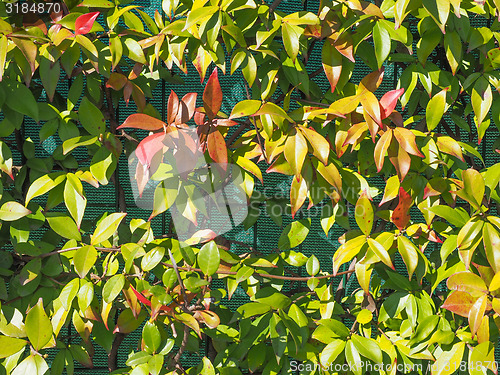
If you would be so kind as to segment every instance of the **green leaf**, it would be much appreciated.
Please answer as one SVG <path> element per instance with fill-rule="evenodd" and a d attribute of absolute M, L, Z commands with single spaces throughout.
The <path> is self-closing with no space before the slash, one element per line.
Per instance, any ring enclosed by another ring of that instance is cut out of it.
<path fill-rule="evenodd" d="M 375 240 L 371 238 L 368 238 L 367 241 L 370 248 L 383 263 L 394 270 L 396 270 L 395 269 L 390 256 L 388 252 L 380 243 Z"/>
<path fill-rule="evenodd" d="M 308 235 L 311 223 L 311 219 L 303 219 L 301 220 L 292 222 L 285 227 L 279 238 L 278 243 L 278 249 L 283 250 L 290 249 L 295 247 L 302 243 Z"/>
<path fill-rule="evenodd" d="M 391 50 L 391 38 L 389 32 L 382 25 L 377 22 L 373 28 L 373 38 L 375 50 L 375 55 L 377 62 L 378 68 L 380 69 L 388 57 Z"/>
<path fill-rule="evenodd" d="M 470 355 L 469 360 L 469 367 L 468 367 L 470 375 L 481 375 L 485 374 L 488 369 L 493 373 L 497 371 L 494 354 L 494 344 L 489 341 L 481 343 L 474 347 Z"/>
<path fill-rule="evenodd" d="M 48 222 L 53 231 L 65 238 L 72 239 L 77 241 L 81 241 L 81 234 L 77 226 L 71 217 L 65 214 L 54 212 L 49 212 L 45 214 Z"/>
<path fill-rule="evenodd" d="M 231 112 L 230 119 L 237 118 L 254 115 L 259 109 L 261 106 L 261 102 L 258 100 L 244 100 L 237 103 L 236 104 L 233 108 Z"/>
<path fill-rule="evenodd" d="M 35 375 L 44 375 L 49 369 L 48 365 L 43 357 L 37 354 L 32 354 L 23 360 L 14 370 L 11 374 L 14 375 L 28 375 L 26 374 Z"/>
<path fill-rule="evenodd" d="M 147 322 L 143 328 L 142 337 L 144 341 L 146 347 L 150 349 L 152 352 L 156 352 L 160 346 L 161 342 L 161 336 L 157 326 L 154 322 Z"/>
<path fill-rule="evenodd" d="M 39 108 L 35 99 L 31 91 L 26 86 L 22 84 L 18 84 L 17 88 L 15 88 L 8 96 L 7 94 L 6 103 L 9 107 L 15 111 L 26 115 L 32 118 L 36 121 L 40 120 L 39 119 Z"/>
<path fill-rule="evenodd" d="M 99 109 L 85 96 L 82 100 L 78 112 L 78 117 L 81 123 L 84 128 L 89 134 L 93 136 L 97 136 L 105 132 L 106 128 L 106 123 L 103 115 Z"/>
<path fill-rule="evenodd" d="M 352 340 L 348 340 L 346 344 L 345 351 L 345 356 L 350 369 L 352 369 L 352 372 L 356 375 L 361 375 L 362 373 L 362 367 L 361 369 L 360 363 L 362 363 L 360 355 L 355 346 Z"/>
<path fill-rule="evenodd" d="M 92 159 L 90 167 L 90 171 L 94 177 L 98 180 L 100 184 L 104 185 L 108 184 L 108 182 L 117 165 L 116 159 L 111 151 L 105 147 L 101 147 L 95 154 Z"/>
<path fill-rule="evenodd" d="M 10 201 L 3 204 L 0 209 L 0 220 L 5 221 L 14 221 L 19 219 L 30 214 L 32 212 L 19 203 L 14 201 Z"/>
<path fill-rule="evenodd" d="M 289 306 L 291 302 L 290 298 L 279 292 L 275 289 L 271 287 L 264 287 L 266 288 L 259 289 L 255 295 L 255 301 L 263 304 L 268 305 L 275 310 L 284 309 Z"/>
<path fill-rule="evenodd" d="M 98 257 L 97 251 L 92 245 L 88 245 L 82 247 L 77 250 L 74 256 L 73 260 L 76 273 L 78 274 L 80 278 L 84 278 L 92 267 L 93 267 Z"/>
<path fill-rule="evenodd" d="M 102 295 L 103 298 L 106 303 L 112 303 L 120 293 L 123 288 L 125 284 L 125 278 L 123 274 L 118 274 L 110 278 L 106 283 L 103 288 Z"/>
<path fill-rule="evenodd" d="M 367 236 L 369 235 L 373 227 L 374 213 L 372 204 L 366 193 L 367 192 L 363 192 L 359 198 L 356 204 L 355 209 L 355 216 L 356 222 L 363 233 Z"/>
<path fill-rule="evenodd" d="M 403 236 L 399 236 L 397 241 L 398 243 L 398 249 L 406 265 L 408 272 L 410 281 L 414 272 L 417 267 L 419 258 L 418 254 L 418 250 L 414 244 L 407 238 Z"/>
<path fill-rule="evenodd" d="M 320 270 L 320 265 L 319 261 L 315 255 L 314 254 L 310 256 L 306 264 L 306 270 L 310 276 L 313 276 L 317 274 Z"/>
<path fill-rule="evenodd" d="M 484 223 L 482 230 L 483 240 L 486 256 L 490 265 L 496 273 L 500 272 L 500 254 L 498 250 L 500 247 L 500 235 L 493 225 L 489 223 Z"/>
<path fill-rule="evenodd" d="M 54 96 L 57 84 L 58 84 L 61 67 L 59 60 L 54 63 L 47 58 L 41 57 L 39 68 L 39 72 L 41 80 L 50 101 L 52 103 Z"/>
<path fill-rule="evenodd" d="M 125 38 L 124 44 L 127 48 L 128 52 L 128 57 L 132 60 L 139 63 L 144 64 L 148 64 L 141 46 L 138 42 L 131 38 L 127 38 L 126 40 Z"/>
<path fill-rule="evenodd" d="M 465 347 L 465 342 L 456 342 L 449 350 L 443 351 L 437 356 L 435 352 L 436 361 L 432 365 L 432 375 L 450 375 L 456 372 L 460 367 Z"/>
<path fill-rule="evenodd" d="M 205 275 L 210 276 L 216 273 L 219 267 L 220 263 L 220 255 L 218 247 L 214 241 L 210 241 L 201 248 L 198 254 L 197 258 L 199 267 Z"/>
<path fill-rule="evenodd" d="M 75 221 L 79 230 L 83 218 L 87 202 L 81 181 L 72 173 L 68 173 L 66 182 L 64 190 L 64 202 L 69 212 Z"/>
<path fill-rule="evenodd" d="M 51 340 L 52 336 L 52 326 L 50 321 L 43 307 L 43 301 L 41 297 L 35 306 L 32 307 L 27 314 L 25 323 L 27 335 L 30 342 L 34 349 L 38 351 L 44 347 Z"/>
<path fill-rule="evenodd" d="M 426 107 L 426 113 L 425 113 L 427 125 L 428 130 L 431 131 L 438 125 L 442 117 L 445 112 L 446 104 L 446 94 L 448 90 L 444 89 L 432 97 L 429 101 Z"/>
<path fill-rule="evenodd" d="M 60 301 L 65 310 L 68 311 L 71 307 L 72 302 L 78 293 L 80 280 L 77 277 L 66 284 L 61 291 L 59 298 Z"/>
<path fill-rule="evenodd" d="M 383 357 L 382 352 L 379 345 L 375 340 L 354 334 L 351 336 L 351 340 L 358 352 L 363 356 L 371 360 L 376 363 L 383 363 Z"/>
<path fill-rule="evenodd" d="M 0 358 L 5 358 L 10 356 L 18 352 L 26 346 L 27 342 L 26 340 L 0 335 Z"/>
<path fill-rule="evenodd" d="M 346 345 L 346 341 L 338 339 L 333 339 L 322 351 L 320 354 L 320 363 L 324 368 L 328 368 L 337 358 L 339 354 L 343 352 Z"/>
<path fill-rule="evenodd" d="M 288 56 L 289 56 L 294 62 L 298 54 L 300 45 L 299 42 L 300 37 L 303 33 L 303 28 L 295 25 L 290 24 L 283 21 L 281 30 L 283 39 L 283 43 Z"/>
<path fill-rule="evenodd" d="M 112 213 L 100 221 L 95 230 L 91 238 L 91 245 L 95 245 L 101 243 L 105 241 L 114 234 L 117 230 L 119 225 L 124 218 L 128 214 L 124 213 Z"/>
<path fill-rule="evenodd" d="M 165 254 L 165 248 L 163 247 L 157 246 L 144 255 L 144 256 L 141 261 L 141 268 L 145 271 L 149 271 L 151 270 L 159 264 L 162 260 Z"/>
<path fill-rule="evenodd" d="M 360 252 L 362 247 L 366 244 L 366 237 L 363 235 L 350 239 L 350 240 L 341 245 L 336 251 L 333 258 L 333 274 L 336 274 L 341 265 L 351 260 Z"/>
<path fill-rule="evenodd" d="M 471 101 L 475 116 L 475 120 L 478 131 L 481 127 L 484 121 L 487 117 L 489 111 L 491 107 L 493 101 L 493 97 L 491 88 L 490 84 L 487 79 L 482 75 L 475 83 L 472 90 L 471 97 Z M 479 136 L 478 142 L 480 143 L 483 136 Z"/>

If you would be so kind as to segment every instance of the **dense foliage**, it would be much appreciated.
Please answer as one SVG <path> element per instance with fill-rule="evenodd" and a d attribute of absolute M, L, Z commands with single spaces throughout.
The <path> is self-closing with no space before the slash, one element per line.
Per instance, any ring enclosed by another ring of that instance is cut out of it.
<path fill-rule="evenodd" d="M 152 17 L 127 0 L 65 0 L 59 13 L 36 14 L 35 7 L 26 14 L 6 3 L 0 4 L 0 172 L 0 242 L 0 333 L 0 372 L 15 375 L 73 373 L 76 362 L 91 369 L 96 349 L 107 351 L 109 372 L 140 374 L 262 374 L 399 373 L 497 373 L 494 352 L 500 326 L 500 189 L 500 164 L 485 165 L 482 155 L 485 134 L 500 128 L 500 95 L 499 1 L 443 0 L 321 1 L 316 13 L 278 11 L 279 0 L 270 5 L 247 0 L 165 0 Z M 237 208 L 245 214 L 228 227 L 250 228 L 264 211 L 281 227 L 285 215 L 294 219 L 283 227 L 276 252 L 267 255 L 248 245 L 223 237 L 228 228 L 211 228 L 211 206 Z M 330 248 L 333 267 L 299 251 L 312 226 L 308 211 L 321 206 L 321 225 L 327 236 L 335 224 L 346 229 L 337 250 Z M 165 113 L 148 102 L 161 80 L 178 85 L 192 63 L 204 87 L 202 97 L 192 92 L 179 99 L 174 88 L 169 94 Z M 129 158 L 132 186 L 138 206 L 149 208 L 149 221 L 128 215 L 116 166 L 124 154 Z M 242 73 L 248 98 L 224 114 L 220 76 Z M 88 194 L 98 195 L 106 185 L 114 185 L 120 204 L 96 219 L 86 212 Z M 267 172 L 291 176 L 287 203 L 260 195 Z M 124 367 L 116 359 L 124 339 L 139 331 Z M 162 233 L 153 233 L 151 223 L 169 210 L 172 224 Z M 226 304 L 239 287 L 250 300 L 233 312 Z M 122 100 L 138 110 L 119 124 L 116 109 Z M 382 90 L 385 69 L 400 77 L 392 90 Z M 366 66 L 372 71 L 359 82 L 352 78 L 355 66 Z M 49 156 L 41 156 L 42 142 L 50 138 L 58 145 Z M 345 294 L 345 281 L 355 277 L 360 287 L 351 295 Z M 311 69 L 312 54 L 320 51 L 322 67 Z M 185 354 L 199 359 L 197 367 L 185 367 Z M 27 127 L 38 129 L 38 140 L 25 137 Z M 228 203 L 225 187 L 242 200 Z M 330 86 L 325 92 L 316 82 L 325 76 Z M 402 260 L 407 270 L 399 273 L 394 265 Z M 63 88 L 68 76 L 71 84 L 66 96 Z M 386 181 L 382 192 L 373 181 Z M 309 275 L 300 278 L 300 267 Z M 66 334 L 71 326 L 78 334 Z"/>

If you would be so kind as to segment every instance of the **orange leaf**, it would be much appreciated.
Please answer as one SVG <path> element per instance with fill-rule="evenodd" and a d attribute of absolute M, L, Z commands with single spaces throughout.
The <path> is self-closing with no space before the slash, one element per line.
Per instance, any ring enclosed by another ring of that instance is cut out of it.
<path fill-rule="evenodd" d="M 218 73 L 217 68 L 215 68 L 208 80 L 208 81 L 203 94 L 203 101 L 205 110 L 208 117 L 212 119 L 216 116 L 220 109 L 222 104 L 222 93 L 220 85 L 218 78 Z"/>
<path fill-rule="evenodd" d="M 468 292 L 455 291 L 450 294 L 441 307 L 463 317 L 468 317 L 470 311 L 476 300 L 476 298 L 472 297 Z"/>
<path fill-rule="evenodd" d="M 400 181 L 403 181 L 409 170 L 411 162 L 411 159 L 407 152 L 397 143 L 394 148 L 392 147 L 389 148 L 389 158 L 391 162 L 394 166 L 397 172 Z"/>
<path fill-rule="evenodd" d="M 293 178 L 292 181 L 290 193 L 290 197 L 292 218 L 294 218 L 297 211 L 301 208 L 304 203 L 308 193 L 308 188 L 306 180 L 303 176 L 299 176 L 299 178 Z"/>
<path fill-rule="evenodd" d="M 410 205 L 411 207 L 412 201 L 411 196 L 400 186 L 399 193 L 399 200 L 398 205 L 391 215 L 391 220 L 398 228 L 400 230 L 404 229 L 408 225 L 410 218 L 409 211 Z"/>
<path fill-rule="evenodd" d="M 75 35 L 86 34 L 91 30 L 94 22 L 97 17 L 98 17 L 100 13 L 98 12 L 94 12 L 90 13 L 84 14 L 78 17 L 75 22 Z"/>
<path fill-rule="evenodd" d="M 168 100 L 167 107 L 167 122 L 169 125 L 175 122 L 178 113 L 179 107 L 179 102 L 178 97 L 175 92 L 172 89 Z"/>
<path fill-rule="evenodd" d="M 364 77 L 361 81 L 358 88 L 358 93 L 362 93 L 365 89 L 372 92 L 376 91 L 378 87 L 379 87 L 383 79 L 384 73 L 384 68 L 382 67 L 381 69 L 373 72 Z"/>
<path fill-rule="evenodd" d="M 392 133 L 393 133 L 392 129 L 388 129 L 380 138 L 375 147 L 374 152 L 375 163 L 377 167 L 377 172 L 380 172 L 383 167 L 384 163 L 385 156 L 388 149 L 392 140 Z"/>
<path fill-rule="evenodd" d="M 167 126 L 164 122 L 153 117 L 145 114 L 132 114 L 124 121 L 122 125 L 121 125 L 116 129 L 128 128 L 132 128 L 153 131 L 162 129 Z"/>
<path fill-rule="evenodd" d="M 175 120 L 175 124 L 179 124 L 188 122 L 193 116 L 195 112 L 196 106 L 197 93 L 189 93 L 185 95 L 179 103 L 178 111 Z"/>
<path fill-rule="evenodd" d="M 398 127 L 394 129 L 394 135 L 398 142 L 401 147 L 408 153 L 420 157 L 424 157 L 424 155 L 419 151 L 415 141 L 415 135 L 410 130 L 403 128 Z"/>
<path fill-rule="evenodd" d="M 380 100 L 380 103 L 382 119 L 389 117 L 396 107 L 398 98 L 403 94 L 405 88 L 401 88 L 397 90 L 392 90 L 384 94 Z"/>
<path fill-rule="evenodd" d="M 220 163 L 222 168 L 226 171 L 227 165 L 227 149 L 224 137 L 222 135 L 215 127 L 209 133 L 207 139 L 207 143 L 208 151 L 210 156 L 216 163 Z"/>
<path fill-rule="evenodd" d="M 354 63 L 355 59 L 353 53 L 353 41 L 351 36 L 349 32 L 344 32 L 334 43 L 334 45 L 338 52 L 345 56 L 347 58 Z"/>
<path fill-rule="evenodd" d="M 331 92 L 333 93 L 338 82 L 342 71 L 342 57 L 339 52 L 335 48 L 331 39 L 327 39 L 324 44 L 322 50 L 322 64 L 327 78 L 331 86 Z"/>
<path fill-rule="evenodd" d="M 123 88 L 128 81 L 128 80 L 124 75 L 117 73 L 111 73 L 110 77 L 106 83 L 106 87 L 108 88 L 112 88 L 113 90 L 117 91 Z"/>

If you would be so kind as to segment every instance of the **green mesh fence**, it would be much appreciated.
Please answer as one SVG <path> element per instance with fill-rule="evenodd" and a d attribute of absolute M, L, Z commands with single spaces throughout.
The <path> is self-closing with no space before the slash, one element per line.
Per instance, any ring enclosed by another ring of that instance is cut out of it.
<path fill-rule="evenodd" d="M 339 245 L 337 239 L 346 231 L 336 223 L 326 236 L 320 225 L 320 214 L 317 210 L 308 216 L 312 219 L 310 234 L 298 249 L 308 256 L 314 253 L 320 261 L 324 271 L 331 270 L 333 254 Z M 242 225 L 224 235 L 230 238 L 257 248 L 261 253 L 268 254 L 275 251 L 282 228 L 277 226 L 267 214 L 265 206 L 261 205 L 261 217 L 252 228 L 245 230 Z M 188 62 L 188 75 L 175 71 L 184 79 L 185 85 L 174 85 L 164 81 L 158 83 L 149 102 L 165 117 L 166 113 L 166 102 L 171 89 L 180 97 L 189 92 L 197 92 L 200 98 L 204 88 L 194 67 Z M 87 186 L 86 190 L 88 201 L 86 214 L 89 219 L 96 219 L 105 212 L 118 208 L 118 192 L 114 185 L 110 184 L 97 189 Z M 246 92 L 241 73 L 239 69 L 234 75 L 218 75 L 224 95 L 223 111 L 229 114 L 236 103 L 246 98 Z M 128 217 L 148 219 L 150 212 L 136 206 L 132 191 L 126 155 L 121 155 L 118 166 L 119 179 L 124 191 Z M 267 194 L 284 197 L 288 196 L 291 181 L 289 177 L 274 173 L 263 175 Z M 500 156 L 494 152 L 492 146 L 499 135 L 497 129 L 492 126 L 485 135 L 480 151 L 487 167 L 499 162 Z M 75 363 L 75 374 L 108 374 L 106 352 L 96 346 L 93 369 L 86 369 Z M 318 12 L 319 0 L 284 0 L 279 5 L 278 10 L 288 13 L 304 10 Z M 376 93 L 379 98 L 385 92 L 395 88 L 401 69 L 386 64 L 385 76 L 381 86 Z M 140 338 L 140 329 L 125 339 L 118 356 L 119 367 L 124 366 L 128 352 L 134 347 Z M 49 136 L 37 149 L 37 157 L 47 157 L 54 151 L 61 140 Z M 152 228 L 156 236 L 166 233 L 170 222 L 169 213 L 153 218 Z M 321 67 L 321 43 L 317 43 L 313 49 L 308 64 L 308 71 L 312 72 Z M 161 0 L 136 0 L 134 4 L 142 6 L 142 10 L 153 16 L 156 9 L 161 9 Z M 121 100 L 117 113 L 118 123 L 122 122 L 131 114 L 136 113 L 135 104 L 131 101 L 127 107 Z M 40 127 L 28 119 L 24 127 L 24 135 L 38 144 Z M 242 304 L 248 302 L 248 298 L 239 287 L 231 300 L 223 303 L 231 309 L 235 309 Z M 350 81 L 357 82 L 371 71 L 362 61 L 357 61 Z M 324 93 L 329 89 L 329 83 L 324 75 L 318 75 L 313 79 Z M 58 91 L 64 96 L 68 91 L 72 81 L 63 79 L 59 84 Z M 347 294 L 351 293 L 360 286 L 353 275 L 346 285 Z M 182 362 L 187 366 L 197 365 L 200 357 L 190 357 L 185 355 Z M 400 257 L 395 263 L 397 271 L 404 274 L 407 270 Z M 384 184 L 383 178 L 371 179 L 370 183 L 383 190 Z M 472 26 L 488 26 L 485 20 L 471 19 Z M 86 157 L 86 153 L 77 149 L 74 154 L 77 159 L 82 160 Z M 22 162 L 21 155 L 14 152 L 15 164 Z M 242 246 L 233 245 L 232 250 L 236 252 L 245 250 Z M 283 227 L 291 221 L 291 217 L 283 217 Z M 500 351 L 497 344 L 496 357 L 500 361 Z M 203 343 L 199 349 L 202 357 L 205 349 Z M 71 335 L 75 333 L 69 326 L 67 334 Z M 49 363 L 55 353 L 49 353 Z M 353 225 L 351 207 L 349 213 Z M 44 233 L 34 233 L 41 237 Z M 285 284 L 285 290 L 291 286 Z M 341 281 L 335 280 L 334 285 Z M 261 165 L 263 171 L 267 168 Z M 449 124 L 454 127 L 450 119 Z"/>

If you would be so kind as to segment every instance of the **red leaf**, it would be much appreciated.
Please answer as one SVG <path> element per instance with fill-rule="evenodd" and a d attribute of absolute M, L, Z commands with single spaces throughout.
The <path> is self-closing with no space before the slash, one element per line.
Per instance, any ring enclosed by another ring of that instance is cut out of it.
<path fill-rule="evenodd" d="M 220 163 L 222 168 L 226 171 L 227 165 L 227 149 L 225 141 L 223 135 L 217 130 L 215 129 L 208 133 L 207 143 L 208 151 L 210 156 L 216 163 Z"/>
<path fill-rule="evenodd" d="M 151 302 L 148 300 L 131 285 L 130 286 L 130 287 L 136 296 L 139 301 L 149 307 L 151 307 Z"/>
<path fill-rule="evenodd" d="M 185 95 L 179 103 L 179 106 L 175 121 L 176 124 L 186 123 L 192 118 L 195 113 L 196 105 L 197 93 L 189 93 Z"/>
<path fill-rule="evenodd" d="M 162 133 L 156 133 L 149 136 L 142 140 L 139 144 L 136 150 L 136 154 L 141 164 L 149 168 L 151 161 L 156 153 L 160 151 L 164 147 L 163 140 L 165 137 L 165 133 L 161 132 Z"/>
<path fill-rule="evenodd" d="M 84 14 L 78 17 L 75 22 L 75 35 L 83 34 L 87 34 L 92 28 L 94 22 L 99 15 L 99 12 L 94 12 L 90 13 Z"/>
<path fill-rule="evenodd" d="M 203 101 L 205 110 L 208 117 L 212 119 L 216 116 L 220 109 L 222 104 L 222 93 L 218 78 L 218 72 L 216 67 L 210 76 L 203 94 Z"/>
<path fill-rule="evenodd" d="M 144 295 L 140 293 L 131 285 L 130 286 L 130 287 L 136 296 L 139 301 L 149 307 L 151 307 L 152 306 L 150 301 L 147 299 L 146 299 Z M 160 310 L 166 311 L 170 311 L 173 310 L 169 307 L 164 305 L 161 305 Z"/>
<path fill-rule="evenodd" d="M 398 228 L 400 230 L 404 229 L 407 226 L 410 219 L 408 212 L 412 202 L 411 196 L 400 186 L 399 193 L 399 201 L 398 205 L 394 211 L 392 215 L 391 220 Z"/>
<path fill-rule="evenodd" d="M 172 89 L 168 100 L 167 107 L 167 122 L 169 125 L 175 122 L 179 108 L 179 102 L 178 97 L 175 92 Z"/>
<path fill-rule="evenodd" d="M 388 117 L 393 111 L 396 107 L 398 98 L 403 94 L 405 88 L 401 88 L 397 90 L 392 90 L 384 94 L 380 100 L 381 113 L 382 119 L 384 119 Z"/>
<path fill-rule="evenodd" d="M 144 114 L 132 114 L 124 121 L 122 125 L 120 125 L 117 129 L 127 128 L 131 128 L 140 129 L 151 131 L 158 130 L 162 129 L 167 126 L 164 122 L 148 115 Z"/>

